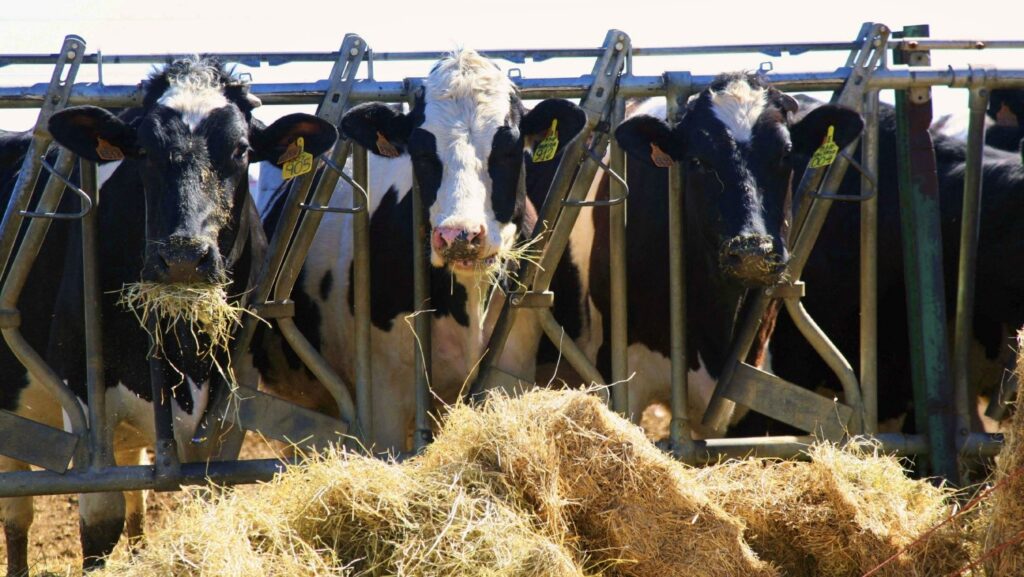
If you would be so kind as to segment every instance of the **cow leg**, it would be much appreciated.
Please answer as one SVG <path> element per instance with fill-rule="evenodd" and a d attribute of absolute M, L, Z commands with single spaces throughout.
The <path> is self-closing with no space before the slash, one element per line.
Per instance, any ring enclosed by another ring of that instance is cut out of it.
<path fill-rule="evenodd" d="M 143 545 L 146 503 L 146 491 L 128 491 L 124 493 L 125 505 L 125 523 L 124 532 L 127 539 L 130 552 L 134 555 Z M 130 449 L 116 452 L 115 457 L 118 466 L 148 465 L 146 450 Z"/>
<path fill-rule="evenodd" d="M 103 567 L 106 559 L 115 547 L 125 527 L 126 501 L 124 492 L 109 492 L 107 493 L 97 493 L 81 494 L 79 498 L 81 540 L 83 557 L 83 570 L 87 571 Z"/>
<path fill-rule="evenodd" d="M 33 520 L 33 502 L 32 497 L 10 497 L 0 499 L 0 517 L 3 521 L 7 554 L 7 577 L 13 577 L 28 576 L 28 532 Z M 0 456 L 0 472 L 26 471 L 30 469 L 27 464 Z"/>

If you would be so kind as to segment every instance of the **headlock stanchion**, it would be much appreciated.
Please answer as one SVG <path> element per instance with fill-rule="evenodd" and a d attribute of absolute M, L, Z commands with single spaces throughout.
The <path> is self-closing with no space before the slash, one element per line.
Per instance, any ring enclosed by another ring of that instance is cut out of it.
<path fill-rule="evenodd" d="M 10 433 L 0 437 L 0 453 L 60 473 L 65 472 L 73 456 L 78 463 L 89 462 L 89 444 L 80 441 L 86 435 L 87 423 L 81 404 L 42 357 L 23 337 L 20 330 L 21 318 L 17 308 L 17 301 L 46 234 L 51 219 L 33 219 L 18 248 L 18 252 L 13 261 L 10 257 L 22 226 L 52 139 L 47 127 L 51 115 L 66 106 L 86 48 L 85 40 L 73 35 L 65 38 L 60 51 L 33 130 L 33 137 L 0 226 L 0 266 L 3 270 L 3 285 L 0 291 L 0 329 L 9 348 L 37 381 L 58 400 L 71 425 L 70 433 L 36 423 L 26 426 L 25 419 L 0 410 L 0 426 Z M 51 177 L 36 205 L 35 212 L 51 213 L 56 211 L 64 190 L 63 181 Z M 63 149 L 57 157 L 55 172 L 69 175 L 74 165 L 74 155 Z"/>
<path fill-rule="evenodd" d="M 862 414 L 859 386 L 849 364 L 813 321 L 800 304 L 803 288 L 800 276 L 832 201 L 822 195 L 834 195 L 843 179 L 848 163 L 845 155 L 839 155 L 831 165 L 817 168 L 807 167 L 795 197 L 801 200 L 791 233 L 791 256 L 788 265 L 788 284 L 752 294 L 744 305 L 743 321 L 734 338 L 733 346 L 704 418 L 704 424 L 723 430 L 735 401 L 769 416 L 789 423 L 811 433 L 820 431 L 826 439 L 841 438 L 846 430 L 856 433 L 861 432 Z M 781 298 L 797 327 L 840 379 L 848 406 L 842 405 L 744 363 L 771 298 Z M 866 25 L 861 32 L 862 47 L 852 53 L 848 62 L 848 80 L 832 101 L 857 110 L 861 108 L 868 80 L 884 51 L 889 32 L 884 25 Z"/>
<path fill-rule="evenodd" d="M 604 379 L 575 343 L 562 337 L 564 332 L 552 314 L 553 295 L 549 290 L 556 267 L 568 243 L 571 230 L 597 171 L 597 165 L 587 158 L 588 153 L 600 159 L 608 143 L 610 126 L 609 122 L 614 114 L 617 84 L 631 43 L 626 33 L 612 29 L 607 34 L 602 53 L 591 73 L 592 82 L 579 104 L 586 114 L 586 122 L 582 130 L 566 147 L 546 195 L 533 235 L 538 241 L 541 253 L 537 263 L 524 262 L 521 280 L 526 289 L 511 294 L 501 311 L 479 369 L 478 376 L 470 390 L 470 396 L 477 396 L 489 388 L 514 385 L 521 380 L 496 366 L 521 308 L 532 308 L 546 336 L 559 347 L 562 355 L 583 378 L 592 383 L 603 384 Z"/>
<path fill-rule="evenodd" d="M 248 387 L 237 392 L 226 391 L 207 415 L 217 420 L 223 415 L 243 428 L 257 430 L 268 437 L 307 445 L 339 439 L 339 435 L 357 435 L 360 429 L 366 432 L 368 424 L 360 419 L 357 427 L 356 409 L 345 384 L 297 328 L 293 320 L 294 302 L 289 298 L 324 212 L 354 213 L 358 217 L 366 212 L 365 197 L 359 194 L 352 195 L 363 203 L 351 208 L 327 207 L 351 148 L 348 144 L 339 142 L 330 153 L 312 196 L 310 191 L 318 171 L 310 171 L 291 183 L 288 199 L 259 274 L 256 287 L 249 301 L 258 315 L 275 321 L 284 339 L 335 400 L 341 421 L 330 419 L 318 413 L 304 409 Z M 357 72 L 368 50 L 366 43 L 359 35 L 347 34 L 331 73 L 329 86 L 317 111 L 317 115 L 337 126 L 347 108 Z M 248 350 L 259 320 L 247 315 L 233 345 L 232 355 L 239 359 Z M 360 183 L 365 192 L 365 180 Z"/>
<path fill-rule="evenodd" d="M 516 318 L 529 313 L 584 380 L 595 383 L 628 381 L 625 238 L 628 189 L 612 177 L 608 201 L 585 200 L 600 167 L 618 175 L 625 174 L 625 153 L 613 144 L 607 168 L 600 162 L 629 97 L 667 97 L 670 120 L 689 95 L 706 87 L 715 76 L 671 71 L 659 76 L 633 76 L 629 64 L 635 56 L 754 52 L 776 55 L 817 50 L 849 51 L 845 67 L 826 72 L 771 73 L 770 84 L 783 91 L 837 91 L 833 101 L 864 112 L 865 128 L 861 141 L 862 195 L 836 196 L 855 143 L 828 168 L 807 170 L 795 196 L 803 201 L 792 229 L 788 284 L 748 295 L 730 355 L 704 422 L 721 427 L 732 403 L 739 403 L 818 435 L 691 441 L 687 407 L 686 286 L 683 205 L 684 167 L 674 166 L 669 172 L 672 398 L 671 444 L 674 455 L 694 464 L 750 454 L 792 458 L 817 437 L 842 440 L 850 433 L 872 433 L 885 450 L 907 455 L 927 455 L 934 473 L 956 479 L 959 455 L 992 455 L 1000 446 L 994 437 L 971 430 L 967 364 L 979 230 L 985 101 L 991 88 L 1024 88 L 1024 71 L 929 66 L 928 49 L 1024 48 L 1024 42 L 943 41 L 927 39 L 925 28 L 907 29 L 898 43 L 889 44 L 889 28 L 868 22 L 853 42 L 634 49 L 627 34 L 611 29 L 600 49 L 484 51 L 486 56 L 517 62 L 570 56 L 597 58 L 591 74 L 573 78 L 513 78 L 523 99 L 579 98 L 587 120 L 582 132 L 565 147 L 535 228 L 540 263 L 523 263 L 518 279 L 525 287 L 506 296 L 470 393 L 521 382 L 497 365 Z M 140 87 L 73 83 L 80 63 L 100 61 L 97 55 L 85 55 L 83 39 L 69 35 L 56 56 L 0 56 L 0 65 L 43 62 L 56 65 L 50 84 L 0 88 L 0 108 L 40 107 L 33 140 L 0 226 L 0 330 L 15 355 L 66 411 L 70 433 L 0 410 L 0 453 L 47 469 L 0 476 L 0 497 L 31 494 L 173 488 L 185 484 L 213 482 L 228 484 L 268 479 L 284 465 L 273 460 L 179 464 L 167 405 L 155 402 L 158 458 L 152 467 L 114 467 L 104 393 L 96 251 L 96 169 L 92 162 L 81 162 L 80 213 L 56 213 L 76 159 L 65 150 L 55 156 L 53 175 L 32 207 L 33 195 L 51 139 L 46 128 L 50 114 L 69 104 L 91 104 L 111 108 L 141 105 Z M 294 179 L 254 289 L 244 304 L 277 325 L 285 341 L 334 398 L 339 419 L 304 409 L 242 383 L 212 400 L 195 443 L 220 442 L 219 460 L 236 456 L 243 430 L 256 430 L 269 437 L 305 444 L 354 438 L 372 443 L 367 152 L 343 139 L 322 160 L 324 167 Z M 877 434 L 878 362 L 877 242 L 878 200 L 873 183 L 878 173 L 879 93 L 898 89 L 899 120 L 904 139 L 902 208 L 910 302 L 916 402 L 922 434 Z M 22 336 L 16 302 L 53 218 L 82 218 L 88 411 Z M 291 293 L 325 212 L 350 214 L 353 233 L 356 331 L 355 394 L 296 327 Z M 861 362 L 856 372 L 802 308 L 800 275 L 832 201 L 861 201 Z M 551 280 L 581 207 L 609 208 L 611 374 L 601 375 L 553 317 Z M 970 110 L 952 365 L 946 352 L 940 246 L 927 246 L 937 235 L 933 184 L 918 171 L 935 160 L 922 153 L 931 115 L 928 91 L 932 85 L 968 89 Z M 400 103 L 414 100 L 422 79 L 374 80 L 372 61 L 437 59 L 439 52 L 372 53 L 360 36 L 349 34 L 337 52 L 318 54 L 226 54 L 223 59 L 244 63 L 334 61 L 330 78 L 316 82 L 251 85 L 251 92 L 267 104 L 319 104 L 317 115 L 336 125 L 351 104 L 372 100 Z M 797 326 L 838 377 L 845 395 L 840 405 L 744 363 L 762 313 L 773 299 L 781 300 Z M 417 380 L 409 391 L 417 400 L 414 442 L 418 451 L 430 441 L 430 331 L 429 296 L 429 227 L 423 201 L 414 182 L 414 286 Z M 258 321 L 246 316 L 232 346 L 232 358 L 239 359 L 249 350 Z M 329 206 L 339 177 L 353 186 L 353 206 Z M 638 415 L 642 407 L 628 407 L 627 383 L 612 388 L 614 409 Z M 104 56 L 104 62 L 159 62 L 166 56 Z M 915 68 L 888 68 L 884 56 L 888 47 Z M 161 390 L 159 366 L 153 366 L 153 385 Z M 352 154 L 352 177 L 341 171 Z M 355 79 L 365 61 L 370 77 Z"/>

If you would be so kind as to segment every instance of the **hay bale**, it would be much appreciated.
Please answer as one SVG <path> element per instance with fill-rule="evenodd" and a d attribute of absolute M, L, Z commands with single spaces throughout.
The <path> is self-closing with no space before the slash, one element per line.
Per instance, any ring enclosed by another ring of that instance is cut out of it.
<path fill-rule="evenodd" d="M 922 481 L 909 479 L 897 459 L 876 453 L 861 453 L 818 444 L 809 449 L 811 462 L 752 460 L 731 462 L 697 471 L 696 481 L 707 487 L 712 499 L 745 523 L 747 540 L 760 557 L 779 566 L 786 576 L 860 576 L 898 552 L 952 513 L 951 492 Z M 971 552 L 965 526 L 960 522 L 945 526 L 876 573 L 881 576 L 921 576 L 944 575 L 957 570 L 970 559 Z"/>
<path fill-rule="evenodd" d="M 645 437 L 642 430 L 608 410 L 597 397 L 580 392 L 533 391 L 517 400 L 498 395 L 491 396 L 482 408 L 455 407 L 438 437 L 417 464 L 428 469 L 459 468 L 471 465 L 493 473 L 489 479 L 498 484 L 494 492 L 509 491 L 514 500 L 528 503 L 552 534 L 572 534 L 588 558 L 584 567 L 603 574 L 645 577 L 690 576 L 766 576 L 778 574 L 772 567 L 758 559 L 742 539 L 743 526 L 707 499 L 686 468 L 655 448 Z"/>
<path fill-rule="evenodd" d="M 993 554 L 984 565 L 989 576 L 996 577 L 1024 575 L 1024 544 L 1019 539 L 1024 530 L 1024 476 L 1019 473 L 1024 466 L 1024 418 L 1021 414 L 1021 408 L 1024 404 L 1024 385 L 1017 388 L 1016 411 L 1006 431 L 1004 445 L 998 457 L 995 478 L 996 482 L 1004 484 L 991 496 L 991 519 L 985 541 L 985 549 L 990 551 L 1007 543 L 1018 540 Z M 1024 381 L 1024 330 L 1018 334 L 1018 355 L 1016 369 L 1019 383 Z"/>
<path fill-rule="evenodd" d="M 306 465 L 298 467 L 253 490 L 233 492 L 206 500 L 194 496 L 151 540 L 135 559 L 115 561 L 96 577 L 179 577 L 189 576 L 220 577 L 363 576 L 475 575 L 491 577 L 583 577 L 571 551 L 538 529 L 529 515 L 492 495 L 471 470 L 464 471 L 466 478 L 445 477 L 414 467 L 406 467 L 333 450 Z"/>

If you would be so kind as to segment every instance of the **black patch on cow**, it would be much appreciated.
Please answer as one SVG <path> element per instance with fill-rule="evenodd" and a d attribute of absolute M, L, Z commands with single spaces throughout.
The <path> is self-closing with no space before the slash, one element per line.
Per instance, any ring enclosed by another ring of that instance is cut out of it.
<path fill-rule="evenodd" d="M 320 282 L 319 288 L 321 300 L 325 301 L 328 299 L 333 283 L 333 279 L 332 272 L 329 270 L 325 272 L 325 273 Z"/>
<path fill-rule="evenodd" d="M 523 202 L 518 197 L 519 176 L 523 165 L 523 144 L 516 127 L 503 126 L 498 129 L 493 138 L 491 151 L 488 160 L 488 172 L 492 180 L 491 203 L 496 220 L 501 223 L 508 223 L 512 220 L 516 212 L 516 204 Z"/>
<path fill-rule="evenodd" d="M 401 201 L 397 202 L 398 192 L 392 188 L 385 194 L 370 220 L 370 247 L 371 323 L 383 331 L 393 330 L 393 320 L 400 314 L 433 308 L 435 318 L 450 316 L 462 326 L 469 327 L 467 306 L 468 298 L 465 288 L 454 280 L 448 269 L 431 267 L 431 299 L 429 303 L 413 303 L 412 228 L 412 213 L 411 194 L 405 194 Z M 349 281 L 347 299 L 350 312 L 354 315 L 354 264 L 349 267 Z"/>

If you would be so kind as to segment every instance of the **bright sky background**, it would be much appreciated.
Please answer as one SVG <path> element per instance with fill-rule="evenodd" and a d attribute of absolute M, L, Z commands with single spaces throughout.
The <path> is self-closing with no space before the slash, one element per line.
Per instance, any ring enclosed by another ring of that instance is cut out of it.
<path fill-rule="evenodd" d="M 985 11 L 948 0 L 873 0 L 800 2 L 765 0 L 718 0 L 686 1 L 626 0 L 622 2 L 565 0 L 482 1 L 335 0 L 329 1 L 227 2 L 215 0 L 4 0 L 0 16 L 0 53 L 55 53 L 66 34 L 78 34 L 86 40 L 90 54 L 100 49 L 106 54 L 273 51 L 335 51 L 346 31 L 360 33 L 376 51 L 411 50 L 446 50 L 461 46 L 482 49 L 580 47 L 598 47 L 610 27 L 627 32 L 637 47 L 852 40 L 864 21 L 879 21 L 897 30 L 906 24 L 930 24 L 933 39 L 1021 39 L 1024 5 L 1017 0 L 1006 0 L 1001 11 Z M 756 69 L 761 62 L 771 61 L 776 71 L 828 71 L 845 63 L 846 53 L 831 53 L 775 58 L 760 54 L 635 59 L 635 74 L 658 74 L 667 70 L 686 70 L 706 74 L 738 69 Z M 934 65 L 994 64 L 1006 68 L 1024 68 L 1024 52 L 986 50 L 949 52 L 932 56 Z M 328 77 L 331 63 L 247 69 L 255 82 L 312 81 Z M 521 68 L 525 77 L 578 76 L 589 72 L 593 63 L 589 58 L 502 66 Z M 9 66 L 0 69 L 0 86 L 25 86 L 49 81 L 50 67 Z M 405 64 L 377 63 L 375 77 L 386 81 L 427 74 L 430 62 Z M 107 84 L 134 84 L 149 72 L 150 66 L 106 65 L 103 72 Z M 36 112 L 0 110 L 0 127 L 11 130 L 30 128 Z M 939 90 L 936 95 L 936 114 L 967 105 L 965 92 Z M 267 121 L 283 113 L 281 106 L 257 109 L 257 116 Z M 96 66 L 90 65 L 81 68 L 78 81 L 96 81 Z"/>

